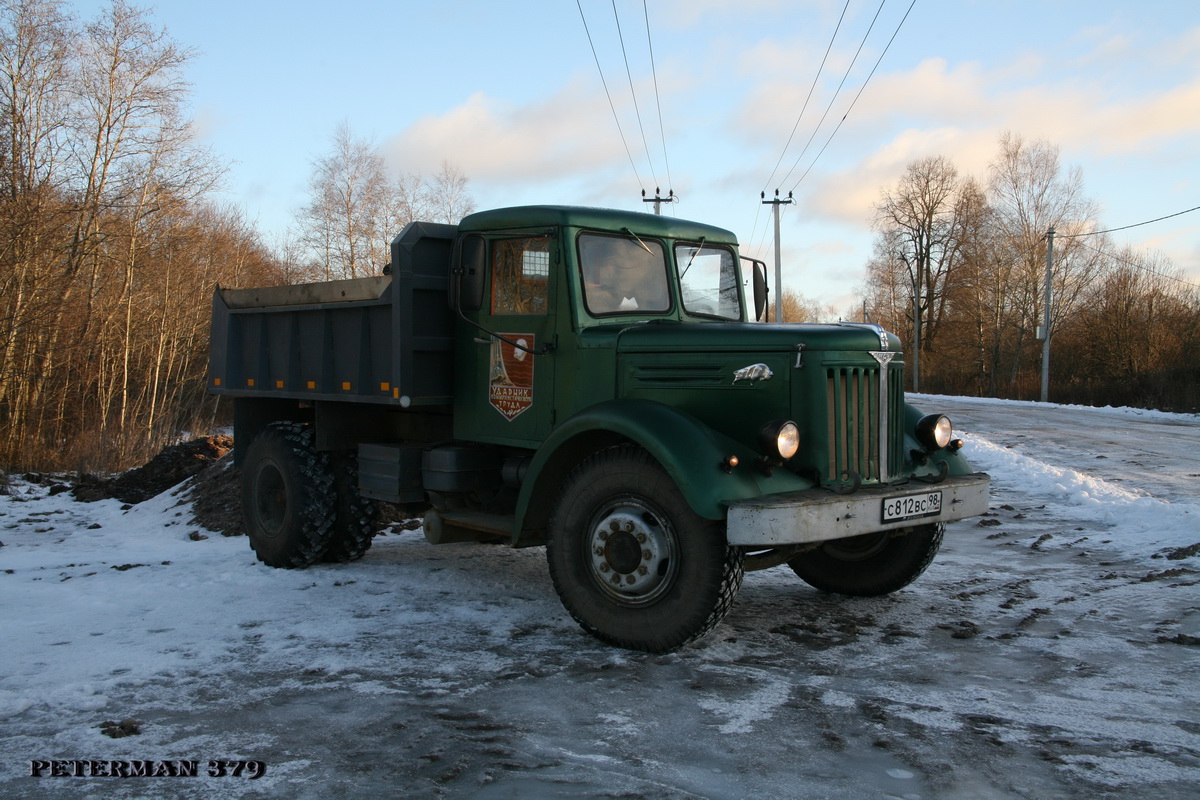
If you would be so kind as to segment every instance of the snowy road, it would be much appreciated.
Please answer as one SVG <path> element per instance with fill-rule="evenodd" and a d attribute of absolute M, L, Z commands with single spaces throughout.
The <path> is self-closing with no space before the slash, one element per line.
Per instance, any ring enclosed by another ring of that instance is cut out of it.
<path fill-rule="evenodd" d="M 389 534 L 357 563 L 284 572 L 257 565 L 243 538 L 192 539 L 187 504 L 169 493 L 123 512 L 116 500 L 84 505 L 20 481 L 0 503 L 0 796 L 7 798 L 701 798 L 1194 798 L 1200 779 L 1200 554 L 1200 464 L 1200 419 L 1192 416 L 921 397 L 924 410 L 945 410 L 966 433 L 969 457 L 994 477 L 991 515 L 952 526 L 935 565 L 912 586 L 886 599 L 854 600 L 820 595 L 783 568 L 749 574 L 732 614 L 708 639 L 668 657 L 609 649 L 582 634 L 557 603 L 540 549 L 517 551 L 480 545 L 427 546 L 419 533 Z M 30 777 L 30 761 L 197 761 L 197 777 Z M 207 777 L 206 766 L 214 758 L 265 763 L 263 777 Z M 141 734 L 115 739 L 102 735 L 100 723 L 140 720 Z"/>

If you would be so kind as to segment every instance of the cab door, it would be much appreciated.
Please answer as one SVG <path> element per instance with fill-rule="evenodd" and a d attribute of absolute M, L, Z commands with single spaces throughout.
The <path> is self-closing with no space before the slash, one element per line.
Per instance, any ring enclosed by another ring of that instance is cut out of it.
<path fill-rule="evenodd" d="M 555 362 L 554 351 L 555 316 L 551 307 L 561 261 L 556 238 L 545 233 L 492 237 L 487 242 L 487 277 L 484 300 L 477 316 L 480 327 L 473 330 L 460 349 L 456 378 L 454 431 L 457 438 L 536 447 L 553 428 Z"/>

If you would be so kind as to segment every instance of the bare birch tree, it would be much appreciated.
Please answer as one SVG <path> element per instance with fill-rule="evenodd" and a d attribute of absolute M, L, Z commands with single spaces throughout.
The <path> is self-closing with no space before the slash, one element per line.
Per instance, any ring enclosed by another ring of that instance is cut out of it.
<path fill-rule="evenodd" d="M 443 162 L 440 171 L 428 182 L 415 173 L 389 178 L 384 162 L 373 143 L 354 134 L 346 123 L 341 123 L 332 137 L 333 152 L 314 161 L 310 181 L 308 202 L 297 214 L 298 234 L 310 253 L 313 275 L 322 279 L 351 278 L 377 273 L 388 262 L 390 241 L 411 221 L 420 220 L 456 223 L 474 208 L 474 201 L 467 188 L 468 178 L 448 162 Z"/>
<path fill-rule="evenodd" d="M 375 273 L 386 262 L 387 234 L 384 228 L 388 216 L 389 186 L 382 159 L 369 141 L 356 137 L 346 123 L 341 123 L 333 135 L 333 153 L 316 160 L 310 182 L 310 201 L 300 214 L 306 242 L 316 257 L 324 279 L 358 277 Z"/>
<path fill-rule="evenodd" d="M 468 190 L 469 179 L 456 167 L 447 161 L 443 161 L 440 170 L 433 178 L 429 186 L 429 203 L 432 208 L 435 221 L 451 224 L 456 224 L 465 216 L 475 210 L 475 203 Z"/>
<path fill-rule="evenodd" d="M 1046 262 L 1045 234 L 1052 227 L 1062 232 L 1072 228 L 1078 230 L 1096 217 L 1096 206 L 1084 196 L 1082 174 L 1078 167 L 1062 172 L 1058 148 L 1045 141 L 1027 142 L 1018 135 L 1006 133 L 1000 139 L 1000 154 L 990 167 L 989 193 L 993 212 L 992 219 L 998 234 L 998 257 L 1004 263 L 1007 279 L 1003 288 L 1010 307 L 1005 323 L 1012 338 L 1009 389 L 1016 389 L 1019 375 L 1027 362 L 1037 357 L 1034 333 L 1042 319 L 1044 274 Z M 1064 316 L 1074 312 L 1081 290 L 1095 269 L 1095 260 L 1088 257 L 1067 238 L 1056 245 L 1052 277 L 1055 293 L 1051 332 Z"/>

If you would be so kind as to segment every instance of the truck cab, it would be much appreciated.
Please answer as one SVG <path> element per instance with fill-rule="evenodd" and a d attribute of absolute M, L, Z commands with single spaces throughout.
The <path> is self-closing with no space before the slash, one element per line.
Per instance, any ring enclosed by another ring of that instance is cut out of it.
<path fill-rule="evenodd" d="M 694 640 L 719 623 L 733 601 L 745 570 L 787 565 L 803 580 L 823 591 L 870 596 L 895 591 L 918 577 L 937 552 L 946 522 L 986 511 L 989 478 L 971 470 L 945 416 L 920 413 L 904 402 L 904 355 L 898 339 L 874 324 L 761 324 L 767 293 L 762 263 L 739 258 L 736 236 L 715 226 L 641 213 L 563 206 L 531 206 L 479 212 L 455 226 L 410 225 L 394 242 L 390 274 L 377 279 L 259 290 L 219 290 L 214 298 L 212 391 L 235 395 L 235 440 L 244 458 L 243 504 L 253 547 L 268 564 L 299 567 L 332 554 L 359 557 L 370 543 L 363 516 L 378 499 L 423 509 L 425 536 L 434 543 L 500 539 L 514 546 L 546 546 L 551 576 L 564 605 L 585 630 L 620 646 L 662 652 Z M 289 459 L 330 474 L 331 499 L 306 505 L 299 490 L 311 483 Z M 325 521 L 320 534 L 292 530 L 313 514 Z M 297 486 L 288 517 L 290 468 Z"/>

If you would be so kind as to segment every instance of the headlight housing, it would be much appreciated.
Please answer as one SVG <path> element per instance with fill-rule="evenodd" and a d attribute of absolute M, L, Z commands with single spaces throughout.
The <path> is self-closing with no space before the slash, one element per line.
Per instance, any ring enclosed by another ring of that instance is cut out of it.
<path fill-rule="evenodd" d="M 777 458 L 785 461 L 793 457 L 799 449 L 800 437 L 798 426 L 792 420 L 776 420 L 765 424 L 760 431 L 759 440 L 760 449 L 764 456 L 773 459 Z"/>
<path fill-rule="evenodd" d="M 924 416 L 918 423 L 915 431 L 917 440 L 927 452 L 931 452 L 942 449 L 948 446 L 952 440 L 953 434 L 953 425 L 947 416 L 936 414 Z"/>

